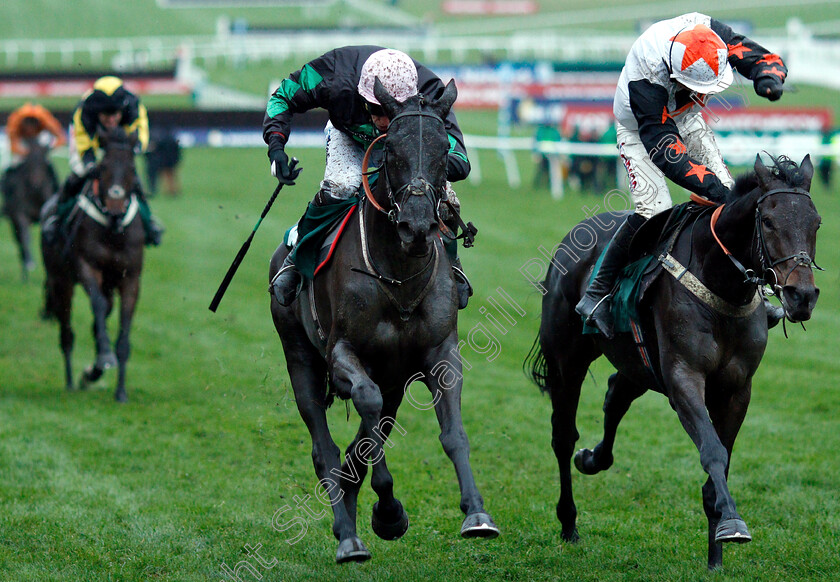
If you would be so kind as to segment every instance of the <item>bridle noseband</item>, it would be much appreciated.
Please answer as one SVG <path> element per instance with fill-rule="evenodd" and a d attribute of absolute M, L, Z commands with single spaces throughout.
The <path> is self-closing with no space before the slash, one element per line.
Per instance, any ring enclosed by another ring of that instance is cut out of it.
<path fill-rule="evenodd" d="M 404 193 L 411 188 L 416 188 L 416 183 L 420 184 L 419 192 L 412 192 L 413 195 L 424 195 L 432 205 L 434 209 L 435 217 L 439 220 L 439 206 L 444 194 L 445 186 L 440 187 L 441 192 L 437 192 L 431 181 L 422 174 L 395 190 L 391 186 L 387 170 L 383 172 L 388 199 L 388 208 L 385 208 L 376 201 L 370 188 L 368 176 L 379 172 L 387 166 L 387 151 L 381 167 L 368 171 L 370 157 L 374 144 L 387 137 L 388 133 L 384 133 L 375 139 L 368 148 L 363 159 L 362 168 L 362 184 L 367 200 L 374 208 L 388 216 L 389 220 L 395 223 L 399 222 L 399 215 L 402 210 L 399 201 Z M 419 110 L 402 112 L 389 121 L 389 130 L 397 120 L 408 117 L 420 117 L 419 132 L 419 147 L 417 151 L 419 158 L 422 159 L 424 146 L 422 118 L 432 118 L 445 126 L 444 120 L 439 116 L 433 113 L 423 111 Z M 424 99 L 421 95 L 419 107 L 424 103 Z"/>

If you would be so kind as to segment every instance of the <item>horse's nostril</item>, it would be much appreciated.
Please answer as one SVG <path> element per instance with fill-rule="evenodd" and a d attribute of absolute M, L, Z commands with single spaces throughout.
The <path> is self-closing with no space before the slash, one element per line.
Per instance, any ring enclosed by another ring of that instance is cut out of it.
<path fill-rule="evenodd" d="M 399 236 L 404 240 L 409 240 L 412 236 L 412 230 L 407 222 L 399 222 L 397 226 Z"/>

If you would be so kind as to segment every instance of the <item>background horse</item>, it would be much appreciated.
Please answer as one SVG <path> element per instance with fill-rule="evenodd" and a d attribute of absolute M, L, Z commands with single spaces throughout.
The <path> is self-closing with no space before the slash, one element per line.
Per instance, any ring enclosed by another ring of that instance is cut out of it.
<path fill-rule="evenodd" d="M 40 207 L 56 192 L 57 184 L 55 172 L 48 158 L 49 146 L 41 143 L 35 138 L 26 141 L 28 152 L 19 165 L 8 170 L 3 180 L 4 212 L 10 219 L 14 236 L 18 245 L 22 266 L 22 277 L 25 282 L 28 278 L 28 274 L 36 267 L 31 253 L 30 225 L 39 222 Z"/>
<path fill-rule="evenodd" d="M 400 104 L 376 81 L 375 94 L 391 121 L 384 144 L 385 161 L 373 193 L 354 211 L 330 263 L 290 307 L 283 307 L 272 297 L 271 311 L 284 351 L 298 409 L 310 432 L 313 444 L 312 455 L 317 476 L 330 499 L 334 514 L 333 532 L 339 541 L 336 562 L 369 560 L 370 553 L 356 533 L 356 500 L 370 461 L 372 468 L 371 486 L 378 496 L 371 518 L 373 531 L 382 539 L 399 539 L 409 527 L 408 515 L 393 493 L 393 479 L 386 465 L 383 445 L 391 431 L 406 388 L 415 380 L 423 381 L 432 393 L 443 448 L 454 464 L 461 491 L 460 507 L 466 515 L 460 532 L 465 537 L 495 537 L 499 531 L 485 510 L 469 464 L 469 445 L 461 420 L 460 397 L 463 378 L 457 344 L 457 294 L 450 263 L 440 237 L 438 208 L 444 188 L 448 139 L 443 122 L 458 94 L 452 82 L 437 101 L 418 95 Z M 335 396 L 352 401 L 361 418 L 359 432 L 348 447 L 343 466 L 327 425 L 325 412 Z M 288 250 L 282 244 L 271 259 L 270 279 L 277 273 Z"/>
<path fill-rule="evenodd" d="M 85 371 L 80 381 L 81 389 L 100 378 L 105 370 L 118 365 L 118 378 L 115 397 L 120 402 L 126 402 L 125 373 L 130 350 L 129 333 L 139 293 L 145 235 L 138 213 L 138 203 L 134 193 L 136 179 L 134 155 L 135 136 L 127 137 L 122 127 L 98 135 L 105 153 L 95 172 L 96 177 L 89 179 L 72 212 L 68 233 L 49 244 L 42 239 L 42 252 L 47 274 L 45 285 L 45 312 L 57 317 L 60 327 L 60 345 L 64 356 L 66 389 L 73 389 L 71 359 L 74 337 L 71 322 L 72 297 L 75 284 L 80 283 L 89 296 L 94 319 L 93 330 L 96 346 L 96 360 Z M 113 306 L 115 290 L 120 295 L 120 327 L 115 353 L 111 346 L 106 323 Z"/>
<path fill-rule="evenodd" d="M 813 275 L 816 233 L 821 221 L 808 192 L 814 168 L 808 156 L 799 167 L 789 160 L 776 161 L 770 170 L 757 158 L 753 174 L 738 179 L 731 200 L 723 206 L 713 230 L 710 209 L 679 235 L 667 260 L 681 272 L 683 264 L 689 273 L 661 274 L 647 291 L 639 310 L 640 329 L 649 349 L 650 366 L 645 366 L 636 343 L 639 334 L 618 334 L 611 343 L 599 334 L 583 334 L 582 321 L 573 309 L 587 287 L 594 264 L 623 218 L 606 213 L 579 224 L 593 232 L 604 231 L 597 244 L 574 261 L 567 250 L 571 249 L 572 235 L 566 235 L 546 278 L 540 333 L 526 363 L 535 382 L 552 397 L 552 445 L 560 468 L 561 492 L 556 510 L 565 541 L 578 540 L 570 466 L 574 445 L 579 436 L 575 421 L 581 386 L 590 363 L 604 353 L 618 370 L 610 379 L 604 405 L 604 437 L 594 450 L 580 450 L 574 457 L 576 468 L 589 475 L 609 468 L 613 461 L 612 450 L 618 424 L 633 401 L 649 389 L 665 394 L 699 451 L 701 464 L 708 477 L 701 491 L 708 524 L 708 567 L 713 568 L 722 564 L 722 542 L 746 542 L 752 539 L 727 487 L 730 455 L 750 400 L 752 378 L 761 360 L 767 343 L 766 313 L 756 286 L 773 285 L 791 322 L 809 320 L 819 294 Z M 691 285 L 694 277 L 702 286 Z"/>

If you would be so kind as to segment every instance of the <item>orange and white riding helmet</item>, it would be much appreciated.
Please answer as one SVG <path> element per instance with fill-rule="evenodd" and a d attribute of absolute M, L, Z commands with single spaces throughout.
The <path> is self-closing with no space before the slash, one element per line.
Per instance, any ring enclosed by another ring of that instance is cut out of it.
<path fill-rule="evenodd" d="M 401 103 L 418 92 L 418 76 L 416 66 L 411 58 L 403 52 L 393 49 L 382 49 L 371 54 L 363 65 L 357 88 L 359 93 L 367 102 L 380 105 L 374 94 L 373 87 L 377 77 L 391 96 Z"/>
<path fill-rule="evenodd" d="M 726 45 L 718 35 L 705 25 L 697 24 L 693 28 L 680 31 L 670 39 L 669 64 L 670 77 L 692 90 L 702 94 L 711 94 L 721 92 L 731 85 L 734 77 L 732 68 L 728 62 L 728 50 Z"/>

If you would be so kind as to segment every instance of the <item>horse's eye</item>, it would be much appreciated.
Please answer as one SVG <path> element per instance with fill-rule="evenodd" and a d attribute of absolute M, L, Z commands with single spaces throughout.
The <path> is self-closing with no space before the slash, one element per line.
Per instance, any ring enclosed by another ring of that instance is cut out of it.
<path fill-rule="evenodd" d="M 762 217 L 762 225 L 768 229 L 773 230 L 774 226 L 771 220 L 767 217 Z"/>

